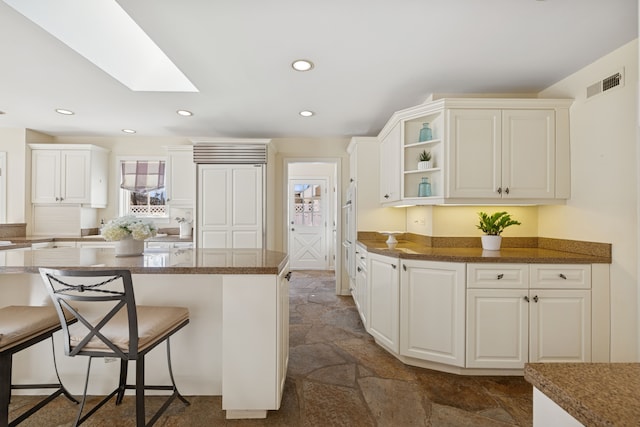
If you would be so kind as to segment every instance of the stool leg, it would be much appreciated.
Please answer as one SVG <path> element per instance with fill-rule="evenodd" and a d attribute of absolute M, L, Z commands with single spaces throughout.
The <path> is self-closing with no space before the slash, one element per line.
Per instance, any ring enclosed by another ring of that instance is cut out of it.
<path fill-rule="evenodd" d="M 126 388 L 126 383 L 128 368 L 128 361 L 124 359 L 121 359 L 121 363 L 120 372 L 118 392 L 116 399 L 116 405 L 121 405 L 125 392 Z"/>
<path fill-rule="evenodd" d="M 8 352 L 0 353 L 0 427 L 4 427 L 8 426 L 9 418 L 9 406 L 11 395 L 11 381 L 12 359 L 12 354 Z"/>
<path fill-rule="evenodd" d="M 140 356 L 136 361 L 136 382 L 135 386 L 136 414 L 136 427 L 144 427 L 146 423 L 145 419 L 145 394 L 144 373 L 145 369 L 144 356 Z"/>

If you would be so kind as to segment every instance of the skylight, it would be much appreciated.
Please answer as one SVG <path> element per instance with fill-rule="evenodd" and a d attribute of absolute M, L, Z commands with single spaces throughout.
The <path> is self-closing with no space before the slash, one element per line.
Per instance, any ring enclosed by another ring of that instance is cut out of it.
<path fill-rule="evenodd" d="M 115 0 L 3 0 L 9 5 L 129 88 L 134 91 L 189 92 L 199 91 L 165 54 L 120 6 Z"/>

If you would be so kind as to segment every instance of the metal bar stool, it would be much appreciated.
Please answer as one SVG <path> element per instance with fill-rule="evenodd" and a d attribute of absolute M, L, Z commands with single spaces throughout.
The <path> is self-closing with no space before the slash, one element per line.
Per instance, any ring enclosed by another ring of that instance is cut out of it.
<path fill-rule="evenodd" d="M 189 323 L 189 310 L 183 307 L 145 306 L 135 304 L 131 273 L 127 270 L 58 270 L 41 268 L 40 273 L 57 310 L 64 336 L 65 354 L 69 356 L 89 356 L 83 396 L 74 426 L 81 424 L 114 396 L 116 405 L 121 404 L 126 389 L 135 389 L 136 415 L 136 426 L 153 425 L 176 397 L 188 406 L 188 401 L 178 392 L 172 372 L 170 353 L 170 336 Z M 85 405 L 92 358 L 120 358 L 119 385 L 86 413 L 82 414 Z M 167 360 L 170 385 L 145 385 L 145 357 L 148 352 L 166 340 Z M 146 423 L 145 411 L 145 389 L 172 391 L 164 403 Z M 135 385 L 126 384 L 128 361 L 136 361 Z M 69 327 L 63 315 L 64 310 L 70 311 L 79 322 Z M 75 305 L 84 307 L 81 314 L 74 309 Z M 85 313 L 92 313 L 91 318 Z"/>
<path fill-rule="evenodd" d="M 75 403 L 79 403 L 62 385 L 58 372 L 54 353 L 53 358 L 55 371 L 58 382 L 46 384 L 12 384 L 12 362 L 14 354 L 44 340 L 51 338 L 53 350 L 53 335 L 56 331 L 61 330 L 60 322 L 54 306 L 8 306 L 0 309 L 0 427 L 16 426 L 57 397 L 62 394 Z M 9 406 L 12 389 L 48 389 L 55 388 L 54 392 L 20 415 L 13 420 L 9 422 Z M 68 323 L 73 323 L 77 320 L 67 312 L 65 315 Z"/>

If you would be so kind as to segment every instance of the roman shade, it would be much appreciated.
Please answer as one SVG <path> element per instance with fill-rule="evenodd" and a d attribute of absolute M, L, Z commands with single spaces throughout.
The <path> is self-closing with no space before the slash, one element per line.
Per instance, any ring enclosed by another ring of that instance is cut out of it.
<path fill-rule="evenodd" d="M 121 182 L 120 187 L 125 190 L 145 193 L 165 187 L 165 161 L 140 161 L 132 160 L 130 161 L 121 161 Z"/>

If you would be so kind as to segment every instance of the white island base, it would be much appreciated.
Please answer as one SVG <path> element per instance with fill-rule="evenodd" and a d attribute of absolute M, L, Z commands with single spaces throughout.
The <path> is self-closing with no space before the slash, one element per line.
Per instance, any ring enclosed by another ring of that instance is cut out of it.
<path fill-rule="evenodd" d="M 136 303 L 143 305 L 171 305 L 189 307 L 190 323 L 171 338 L 171 356 L 176 383 L 182 395 L 221 395 L 226 418 L 265 418 L 268 410 L 277 410 L 280 406 L 288 360 L 288 282 L 283 276 L 288 271 L 286 267 L 278 274 L 133 274 Z M 16 354 L 13 363 L 14 384 L 55 382 L 51 345 L 47 340 Z M 2 306 L 15 305 L 41 305 L 50 303 L 39 274 L 25 273 L 0 274 L 0 299 Z M 69 357 L 64 355 L 62 333 L 54 334 L 56 358 L 62 382 L 75 395 L 81 395 L 88 357 Z M 88 394 L 93 395 L 105 395 L 113 389 L 118 381 L 119 363 L 104 362 L 92 365 Z M 146 383 L 170 384 L 166 364 L 166 351 L 164 345 L 149 353 L 146 359 Z M 135 369 L 129 368 L 129 379 L 132 383 Z"/>

